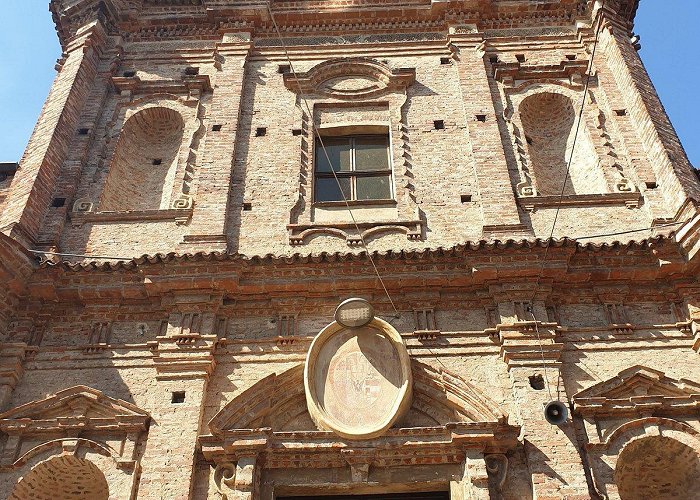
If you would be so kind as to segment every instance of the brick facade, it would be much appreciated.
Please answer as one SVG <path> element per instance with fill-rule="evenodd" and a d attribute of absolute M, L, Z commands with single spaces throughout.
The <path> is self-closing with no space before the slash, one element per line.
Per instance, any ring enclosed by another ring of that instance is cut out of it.
<path fill-rule="evenodd" d="M 0 496 L 12 498 L 266 499 L 321 495 L 443 492 L 453 499 L 690 499 L 700 491 L 700 282 L 700 185 L 630 40 L 636 7 L 634 0 L 562 0 L 491 2 L 408 0 L 296 1 L 52 0 L 51 7 L 64 52 L 55 82 L 19 167 L 2 165 L 0 186 Z M 412 403 L 387 432 L 353 440 L 322 429 L 306 405 L 304 364 L 314 337 L 333 321 L 335 306 L 352 296 L 365 298 L 402 338 L 410 357 Z M 349 202 L 316 202 L 317 137 L 388 136 L 392 198 Z M 543 407 L 558 398 L 570 411 L 561 426 L 546 422 Z"/>

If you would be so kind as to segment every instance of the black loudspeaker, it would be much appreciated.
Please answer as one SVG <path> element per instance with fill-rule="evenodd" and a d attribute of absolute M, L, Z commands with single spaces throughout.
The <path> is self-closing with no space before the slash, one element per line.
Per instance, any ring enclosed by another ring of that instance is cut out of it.
<path fill-rule="evenodd" d="M 568 418 L 568 410 L 564 403 L 557 401 L 552 401 L 545 406 L 544 412 L 545 418 L 550 424 L 555 425 L 560 425 L 566 422 Z"/>

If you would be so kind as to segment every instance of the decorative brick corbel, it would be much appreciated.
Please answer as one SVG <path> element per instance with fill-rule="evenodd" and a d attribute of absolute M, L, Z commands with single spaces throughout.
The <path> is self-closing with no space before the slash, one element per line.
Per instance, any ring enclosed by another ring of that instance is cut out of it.
<path fill-rule="evenodd" d="M 490 482 L 497 491 L 501 491 L 505 483 L 507 476 L 509 462 L 507 456 L 501 453 L 493 453 L 485 456 L 485 463 Z"/>
<path fill-rule="evenodd" d="M 162 296 L 162 305 L 172 311 L 155 341 L 150 344 L 157 372 L 156 379 L 161 380 L 190 379 L 203 378 L 207 380 L 215 368 L 214 352 L 218 338 L 215 332 L 218 324 L 216 313 L 223 300 L 223 295 L 204 290 L 184 290 Z"/>
<path fill-rule="evenodd" d="M 508 325 L 497 325 L 497 331 L 501 346 L 500 354 L 504 362 L 508 365 L 508 369 L 530 367 L 538 368 L 544 366 L 559 367 L 564 344 L 556 341 L 557 329 L 557 323 L 551 323 L 528 321 L 524 321 Z"/>
<path fill-rule="evenodd" d="M 0 344 L 0 410 L 4 409 L 9 401 L 13 391 L 24 373 L 23 364 L 26 355 L 27 343 L 6 343 Z"/>
<path fill-rule="evenodd" d="M 351 469 L 351 477 L 353 483 L 366 483 L 368 480 L 370 466 L 374 463 L 376 456 L 376 450 L 372 448 L 363 449 L 343 449 L 341 453 L 345 461 L 347 462 Z"/>
<path fill-rule="evenodd" d="M 251 500 L 257 497 L 258 484 L 260 473 L 256 456 L 243 456 L 238 458 L 236 464 L 229 462 L 224 462 L 216 466 L 214 474 L 214 481 L 218 492 L 221 496 L 222 500 Z"/>

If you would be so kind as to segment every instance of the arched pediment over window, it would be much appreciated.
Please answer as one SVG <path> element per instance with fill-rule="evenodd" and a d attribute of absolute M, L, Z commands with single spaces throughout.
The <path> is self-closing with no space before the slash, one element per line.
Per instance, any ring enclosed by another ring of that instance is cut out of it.
<path fill-rule="evenodd" d="M 415 68 L 402 68 L 393 70 L 383 63 L 367 58 L 338 58 L 321 63 L 304 73 L 287 73 L 284 78 L 285 86 L 292 91 L 296 93 L 319 95 L 341 99 L 367 99 L 387 92 L 398 91 L 403 91 L 415 81 Z"/>

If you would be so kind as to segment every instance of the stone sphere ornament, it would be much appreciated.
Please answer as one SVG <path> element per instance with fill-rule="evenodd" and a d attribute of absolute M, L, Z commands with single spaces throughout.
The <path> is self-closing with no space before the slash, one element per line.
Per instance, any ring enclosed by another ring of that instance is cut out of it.
<path fill-rule="evenodd" d="M 349 327 L 335 321 L 322 330 L 313 341 L 307 355 L 304 376 L 307 404 L 311 417 L 320 429 L 332 431 L 344 438 L 353 440 L 370 439 L 382 435 L 410 408 L 412 397 L 412 376 L 409 356 L 400 334 L 388 323 L 374 316 L 365 326 Z"/>

